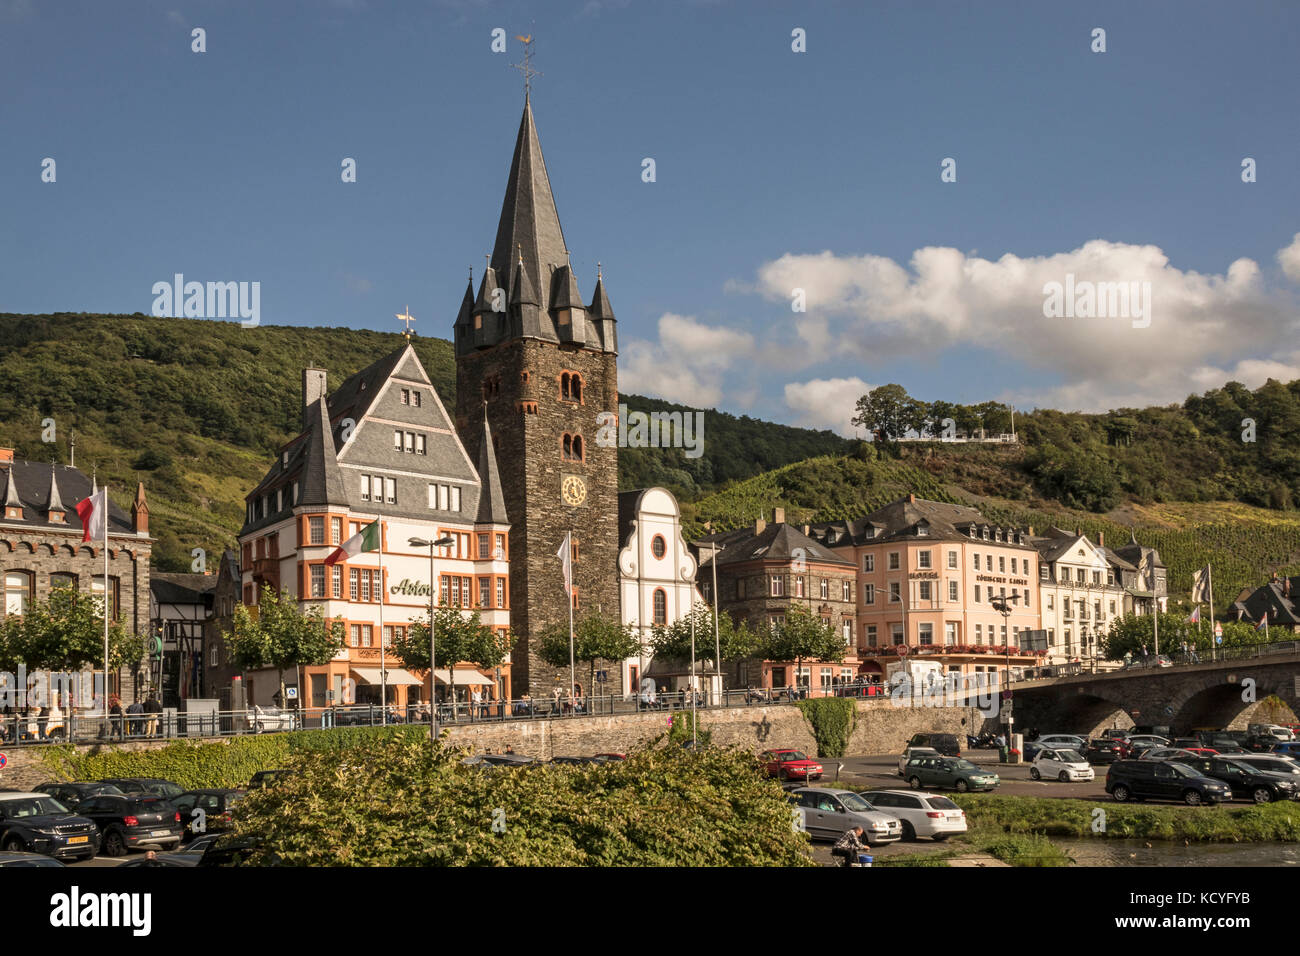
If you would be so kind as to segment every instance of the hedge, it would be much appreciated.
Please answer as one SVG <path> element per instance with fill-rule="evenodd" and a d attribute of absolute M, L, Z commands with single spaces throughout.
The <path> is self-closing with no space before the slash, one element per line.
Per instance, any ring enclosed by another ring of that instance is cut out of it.
<path fill-rule="evenodd" d="M 796 705 L 810 724 L 818 746 L 818 757 L 823 758 L 844 756 L 854 724 L 856 711 L 853 699 L 847 698 L 824 697 L 797 701 Z"/>
<path fill-rule="evenodd" d="M 281 767 L 294 755 L 320 751 L 338 752 L 375 746 L 386 739 L 428 738 L 428 729 L 404 726 L 386 728 L 354 727 L 232 737 L 222 742 L 193 743 L 177 741 L 160 748 L 130 751 L 114 746 L 83 753 L 70 745 L 56 745 L 39 750 L 40 759 L 55 778 L 61 780 L 94 780 L 112 777 L 155 777 L 172 781 L 187 789 L 245 787 L 256 771 Z"/>

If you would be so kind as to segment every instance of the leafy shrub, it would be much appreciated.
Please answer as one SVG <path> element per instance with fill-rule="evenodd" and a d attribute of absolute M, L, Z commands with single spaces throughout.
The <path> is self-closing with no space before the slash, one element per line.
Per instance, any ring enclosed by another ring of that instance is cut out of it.
<path fill-rule="evenodd" d="M 818 746 L 818 758 L 843 757 L 853 728 L 856 710 L 852 699 L 828 697 L 800 700 L 796 704 L 810 724 Z"/>

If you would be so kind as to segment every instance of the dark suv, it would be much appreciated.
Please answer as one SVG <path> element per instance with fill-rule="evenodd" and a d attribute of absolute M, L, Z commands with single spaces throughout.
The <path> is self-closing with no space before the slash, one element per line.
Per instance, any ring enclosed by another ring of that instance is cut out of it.
<path fill-rule="evenodd" d="M 1083 755 L 1089 763 L 1094 765 L 1109 764 L 1126 757 L 1127 750 L 1122 741 L 1112 738 L 1097 738 L 1090 741 Z"/>
<path fill-rule="evenodd" d="M 156 794 L 120 796 L 101 796 L 89 798 L 79 808 L 79 814 L 93 821 L 101 832 L 104 854 L 111 856 L 122 856 L 131 848 L 150 846 L 177 847 L 181 843 L 183 828 L 180 812 L 166 800 Z"/>
<path fill-rule="evenodd" d="M 1205 776 L 1220 780 L 1228 784 L 1234 797 L 1248 798 L 1257 803 L 1267 803 L 1278 800 L 1295 800 L 1300 792 L 1300 788 L 1291 775 L 1269 772 L 1242 762 L 1221 756 L 1182 761 L 1188 766 Z"/>
<path fill-rule="evenodd" d="M 912 736 L 905 747 L 931 747 L 941 755 L 951 757 L 960 757 L 961 753 L 956 735 L 948 733 L 919 733 Z"/>
<path fill-rule="evenodd" d="M 1214 804 L 1231 798 L 1231 790 L 1227 783 L 1203 775 L 1197 770 L 1182 762 L 1154 760 L 1120 760 L 1110 765 L 1104 789 L 1119 803 L 1133 799 L 1140 801 L 1148 799 L 1181 800 L 1189 805 Z"/>
<path fill-rule="evenodd" d="M 139 796 L 155 795 L 166 799 L 177 796 L 187 790 L 174 782 L 158 778 L 107 778 L 100 782 L 115 785 L 123 794 Z"/>
<path fill-rule="evenodd" d="M 114 785 L 101 782 L 52 782 L 38 785 L 34 790 L 51 796 L 74 812 L 83 801 L 93 796 L 106 795 L 123 795 L 122 791 Z"/>
<path fill-rule="evenodd" d="M 60 859 L 91 859 L 98 850 L 101 840 L 94 823 L 83 816 L 70 813 L 67 808 L 53 797 L 43 793 L 0 793 L 0 849 L 5 851 L 36 852 Z"/>

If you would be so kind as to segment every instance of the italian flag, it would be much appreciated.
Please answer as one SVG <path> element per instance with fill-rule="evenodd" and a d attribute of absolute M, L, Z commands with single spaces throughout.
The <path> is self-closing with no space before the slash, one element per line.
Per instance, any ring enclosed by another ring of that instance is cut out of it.
<path fill-rule="evenodd" d="M 357 534 L 348 539 L 325 559 L 325 565 L 332 565 L 345 558 L 354 557 L 363 552 L 380 550 L 380 539 L 379 518 L 365 527 Z"/>

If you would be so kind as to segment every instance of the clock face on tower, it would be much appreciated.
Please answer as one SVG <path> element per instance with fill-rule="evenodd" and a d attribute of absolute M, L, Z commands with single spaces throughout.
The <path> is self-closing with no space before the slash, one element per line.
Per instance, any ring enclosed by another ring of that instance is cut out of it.
<path fill-rule="evenodd" d="M 561 493 L 563 501 L 567 504 L 575 507 L 581 505 L 585 501 L 587 493 L 586 483 L 582 477 L 577 475 L 567 475 L 562 478 Z"/>

